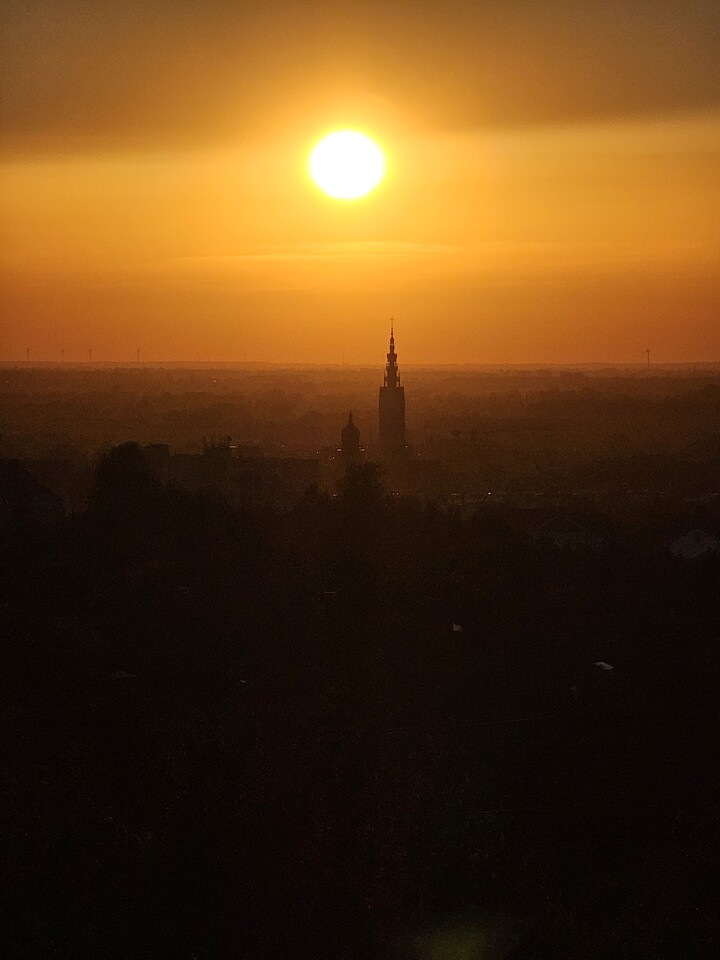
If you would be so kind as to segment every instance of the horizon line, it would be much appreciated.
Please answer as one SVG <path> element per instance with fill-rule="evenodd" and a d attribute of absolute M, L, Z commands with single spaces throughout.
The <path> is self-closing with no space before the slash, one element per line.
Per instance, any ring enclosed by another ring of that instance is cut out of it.
<path fill-rule="evenodd" d="M 143 368 L 180 367 L 193 369 L 257 367 L 327 369 L 381 369 L 383 364 L 372 362 L 272 360 L 181 360 L 177 359 L 145 360 L 63 360 L 42 358 L 34 360 L 18 359 L 0 359 L 0 369 L 56 368 L 61 369 L 121 368 L 139 369 Z M 648 371 L 646 360 L 536 361 L 510 361 L 451 361 L 443 362 L 421 361 L 403 363 L 403 369 L 471 369 L 515 368 L 536 369 L 617 368 L 639 368 Z M 649 369 L 697 367 L 720 367 L 720 358 L 710 360 L 675 360 L 653 361 Z"/>

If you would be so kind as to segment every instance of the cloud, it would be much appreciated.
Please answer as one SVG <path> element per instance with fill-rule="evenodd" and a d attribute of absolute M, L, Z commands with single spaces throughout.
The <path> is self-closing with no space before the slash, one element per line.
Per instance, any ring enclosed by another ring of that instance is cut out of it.
<path fill-rule="evenodd" d="M 188 256 L 173 258 L 168 262 L 181 267 L 195 266 L 199 267 L 230 266 L 234 264 L 298 262 L 336 260 L 350 260 L 382 258 L 409 258 L 445 256 L 462 252 L 464 248 L 457 245 L 447 244 L 377 241 L 335 243 L 303 244 L 288 248 L 274 248 L 248 252 Z"/>
<path fill-rule="evenodd" d="M 524 0 L 446 0 L 416 0 L 411 4 L 390 4 L 376 0 L 305 0 L 281 0 L 255 5 L 219 0 L 154 0 L 17 0 L 3 4 L 0 99 L 4 154 L 46 154 L 216 144 L 249 137 L 254 141 L 349 115 L 353 121 L 394 123 L 401 117 L 434 130 L 573 121 L 704 108 L 720 102 L 720 7 L 715 0 L 689 0 L 671 5 L 663 0 L 544 0 L 543 4 Z"/>

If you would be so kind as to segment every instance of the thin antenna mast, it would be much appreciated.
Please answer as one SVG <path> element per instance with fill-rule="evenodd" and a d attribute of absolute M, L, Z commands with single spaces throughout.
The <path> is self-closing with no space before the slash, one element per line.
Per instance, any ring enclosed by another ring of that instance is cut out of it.
<path fill-rule="evenodd" d="M 650 367 L 650 360 L 651 350 L 648 342 L 648 345 L 645 351 L 643 351 L 643 355 L 646 355 L 647 359 L 647 368 L 649 371 Z"/>

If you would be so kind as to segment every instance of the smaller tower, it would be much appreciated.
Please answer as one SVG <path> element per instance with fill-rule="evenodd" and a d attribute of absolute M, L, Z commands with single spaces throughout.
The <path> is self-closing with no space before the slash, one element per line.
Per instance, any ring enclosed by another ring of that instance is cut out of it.
<path fill-rule="evenodd" d="M 343 462 L 347 463 L 356 462 L 360 457 L 360 431 L 354 423 L 352 412 L 349 412 L 348 422 L 341 432 L 341 454 Z"/>

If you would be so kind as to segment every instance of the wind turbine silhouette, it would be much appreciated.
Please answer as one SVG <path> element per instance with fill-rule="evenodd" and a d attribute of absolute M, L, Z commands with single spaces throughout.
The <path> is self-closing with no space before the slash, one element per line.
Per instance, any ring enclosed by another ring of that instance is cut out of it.
<path fill-rule="evenodd" d="M 643 351 L 643 355 L 646 355 L 647 359 L 647 367 L 649 370 L 650 366 L 650 360 L 651 350 L 648 342 L 648 345 L 645 351 Z"/>

